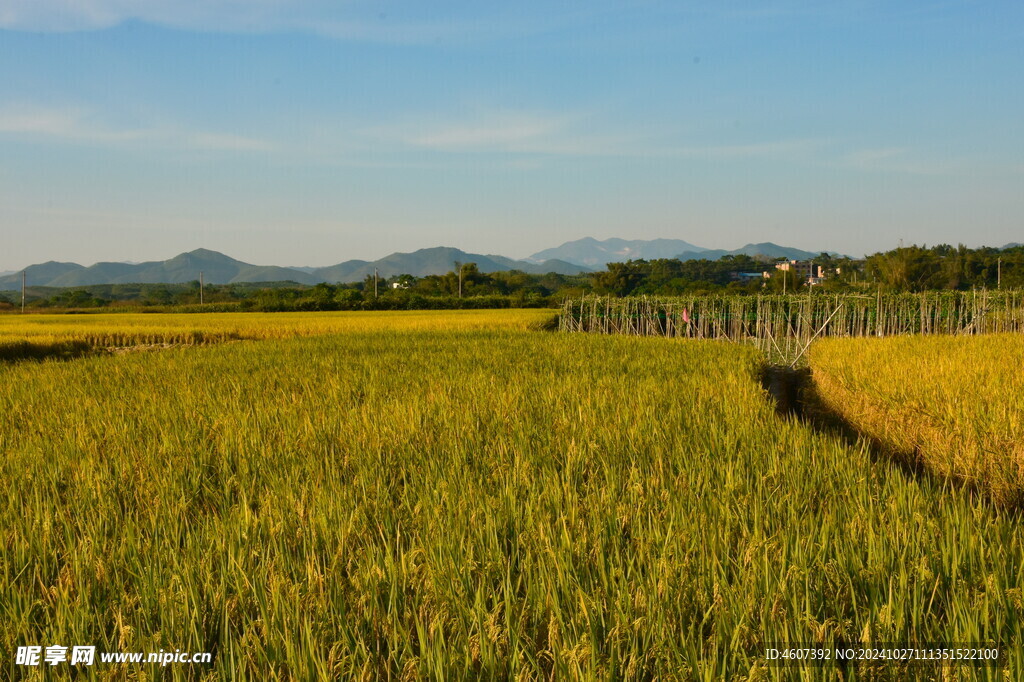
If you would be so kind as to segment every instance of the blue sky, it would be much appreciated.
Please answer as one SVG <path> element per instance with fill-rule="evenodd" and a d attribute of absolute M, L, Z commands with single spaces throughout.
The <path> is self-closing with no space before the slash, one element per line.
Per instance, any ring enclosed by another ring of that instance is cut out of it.
<path fill-rule="evenodd" d="M 904 243 L 999 245 L 1024 238 L 1024 5 L 1012 2 L 800 2 L 380 2 L 297 0 L 0 0 L 0 271 L 46 260 L 158 260 L 201 246 L 256 263 L 321 265 L 438 245 L 518 257 L 580 237 L 679 238 L 716 249 L 762 240 L 860 255 Z"/>

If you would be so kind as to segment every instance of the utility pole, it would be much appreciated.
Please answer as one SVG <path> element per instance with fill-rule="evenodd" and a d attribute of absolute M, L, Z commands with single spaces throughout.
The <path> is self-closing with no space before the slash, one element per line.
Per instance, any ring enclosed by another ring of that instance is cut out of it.
<path fill-rule="evenodd" d="M 1001 256 L 997 260 L 997 289 L 1001 289 Z"/>
<path fill-rule="evenodd" d="M 375 266 L 374 273 L 374 295 L 376 299 L 378 296 L 378 270 Z"/>
<path fill-rule="evenodd" d="M 462 264 L 458 261 L 454 262 L 458 272 L 458 297 L 462 299 L 462 274 L 463 276 L 462 268 Z"/>
<path fill-rule="evenodd" d="M 25 312 L 26 292 L 26 271 L 23 270 L 22 285 L 22 299 L 21 312 L 23 313 Z"/>
<path fill-rule="evenodd" d="M 200 305 L 203 305 L 204 301 L 204 276 L 202 270 L 200 273 Z"/>

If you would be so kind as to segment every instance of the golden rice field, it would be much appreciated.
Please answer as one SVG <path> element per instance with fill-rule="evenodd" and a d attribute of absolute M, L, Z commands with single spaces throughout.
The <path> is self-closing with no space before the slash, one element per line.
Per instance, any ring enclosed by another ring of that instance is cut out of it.
<path fill-rule="evenodd" d="M 259 339 L 128 354 L 0 363 L 0 479 L 9 484 L 0 506 L 0 677 L 24 676 L 9 653 L 22 644 L 92 644 L 110 651 L 211 651 L 213 665 L 106 665 L 89 669 L 96 679 L 310 680 L 643 679 L 675 680 L 908 679 L 908 670 L 853 665 L 849 669 L 767 666 L 764 642 L 983 643 L 1000 646 L 1003 668 L 923 667 L 921 679 L 1015 679 L 1024 668 L 1024 542 L 1019 515 L 931 477 L 914 477 L 871 451 L 777 414 L 757 379 L 762 360 L 754 349 L 727 343 L 530 331 L 543 310 L 408 313 L 31 319 L 0 318 L 0 338 L 86 334 L 152 338 L 175 329 Z"/>
<path fill-rule="evenodd" d="M 404 331 L 440 329 L 457 330 L 526 328 L 552 317 L 552 311 L 540 310 L 513 311 L 491 310 L 465 310 L 447 311 L 442 315 L 432 311 L 393 311 L 298 313 L 273 313 L 141 314 L 137 313 L 74 315 L 0 315 L 0 360 L 5 357 L 4 350 L 26 343 L 43 346 L 65 342 L 79 342 L 98 347 L 117 347 L 160 344 L 187 345 L 245 339 L 256 340 L 320 335 L 345 332 Z"/>
<path fill-rule="evenodd" d="M 936 474 L 964 481 L 991 494 L 999 502 L 1009 505 L 1024 504 L 1024 335 L 998 334 L 982 336 L 905 336 L 880 339 L 827 339 L 812 347 L 810 362 L 821 401 L 860 431 L 866 433 L 897 454 L 918 460 Z"/>
<path fill-rule="evenodd" d="M 327 312 L 311 315 L 307 313 L 273 313 L 138 314 L 54 315 L 0 315 L 0 361 L 52 357 L 75 357 L 97 349 L 140 349 L 181 345 L 200 345 L 242 340 L 262 340 L 352 332 L 391 331 L 395 332 L 444 328 L 451 330 L 526 328 L 542 325 L 553 318 L 552 312 L 543 310 L 522 310 L 511 313 L 493 310 L 451 310 L 443 317 L 432 311 Z"/>

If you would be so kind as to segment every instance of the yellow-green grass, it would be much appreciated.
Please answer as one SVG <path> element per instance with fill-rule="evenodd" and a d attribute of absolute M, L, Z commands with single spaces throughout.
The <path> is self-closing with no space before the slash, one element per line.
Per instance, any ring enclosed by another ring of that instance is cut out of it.
<path fill-rule="evenodd" d="M 435 314 L 432 331 L 361 330 L 332 335 L 172 349 L 164 352 L 0 365 L 0 477 L 9 487 L 0 504 L 0 675 L 21 675 L 10 654 L 17 645 L 92 644 L 110 651 L 214 651 L 213 667 L 174 664 L 163 669 L 108 665 L 91 669 L 100 680 L 152 676 L 174 679 L 837 679 L 834 668 L 765 667 L 762 641 L 997 642 L 1008 661 L 1003 671 L 960 669 L 972 679 L 1012 679 L 1021 669 L 1024 552 L 1018 518 L 899 469 L 793 420 L 778 418 L 756 380 L 760 359 L 752 349 L 711 342 L 443 328 L 460 318 Z"/>
<path fill-rule="evenodd" d="M 831 339 L 820 342 L 811 349 L 810 362 L 819 398 L 831 410 L 896 453 L 913 457 L 941 476 L 960 479 L 988 492 L 1000 503 L 1019 506 L 1024 500 L 1024 335 L 1004 334 L 979 336 L 923 336 L 876 339 Z"/>

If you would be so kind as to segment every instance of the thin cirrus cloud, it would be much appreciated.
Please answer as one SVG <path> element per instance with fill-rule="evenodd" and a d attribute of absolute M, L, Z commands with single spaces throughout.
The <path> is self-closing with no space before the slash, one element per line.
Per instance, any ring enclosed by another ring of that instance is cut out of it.
<path fill-rule="evenodd" d="M 193 131 L 170 127 L 159 127 L 128 129 L 117 129 L 98 122 L 85 109 L 76 107 L 52 108 L 27 105 L 9 105 L 0 109 L 0 135 L 40 139 L 49 139 L 61 142 L 107 146 L 149 144 L 167 147 L 197 150 L 251 152 L 272 150 L 274 146 L 267 141 L 231 133 L 208 131 Z"/>
<path fill-rule="evenodd" d="M 422 116 L 414 122 L 364 130 L 367 136 L 408 147 L 448 153 L 481 153 L 526 154 L 558 156 L 586 156 L 713 159 L 728 160 L 760 157 L 792 160 L 809 159 L 827 145 L 828 141 L 815 139 L 787 139 L 739 144 L 715 144 L 681 145 L 672 140 L 677 135 L 668 130 L 637 129 L 624 133 L 602 125 L 596 116 L 578 112 L 572 113 L 513 111 L 487 113 L 452 123 L 447 120 L 422 123 Z"/>
<path fill-rule="evenodd" d="M 285 25 L 289 9 L 292 16 L 303 16 L 307 9 L 321 3 L 309 2 L 283 2 L 279 0 L 178 0 L 171 2 L 164 0 L 7 0 L 0 8 L 0 26 L 17 30 L 64 32 L 107 28 L 132 19 L 176 27 L 238 30 L 253 29 L 274 24 Z"/>
<path fill-rule="evenodd" d="M 570 117 L 520 113 L 486 117 L 471 121 L 433 126 L 405 131 L 391 131 L 393 136 L 410 145 L 440 151 L 534 151 L 556 140 L 565 134 L 570 122 Z"/>
<path fill-rule="evenodd" d="M 405 144 L 448 153 L 470 152 L 577 157 L 595 156 L 725 162 L 740 162 L 757 159 L 814 167 L 843 169 L 866 173 L 889 173 L 930 176 L 948 175 L 956 171 L 956 160 L 930 160 L 922 158 L 911 149 L 902 147 L 871 148 L 843 151 L 841 140 L 826 138 L 787 138 L 736 144 L 717 144 L 679 145 L 666 142 L 651 131 L 644 135 L 635 134 L 631 136 L 580 132 L 575 125 L 587 117 L 521 114 L 405 133 L 401 138 Z"/>
<path fill-rule="evenodd" d="M 643 156 L 648 145 L 638 136 L 612 132 L 595 126 L 591 117 L 578 114 L 515 112 L 503 112 L 454 122 L 399 124 L 364 131 L 368 138 L 374 138 L 402 148 L 455 156 L 497 154 L 505 156 L 556 157 L 624 157 Z"/>
<path fill-rule="evenodd" d="M 597 156 L 639 158 L 667 158 L 720 160 L 762 158 L 797 161 L 810 160 L 825 148 L 827 141 L 815 139 L 789 139 L 743 144 L 712 144 L 681 146 L 667 143 L 653 132 L 629 135 L 582 131 L 577 125 L 585 116 L 530 115 L 521 114 L 409 132 L 398 135 L 402 142 L 417 147 L 446 152 L 475 152 L 514 153 L 559 156 Z"/>
<path fill-rule="evenodd" d="M 525 18 L 503 10 L 486 9 L 482 4 L 469 15 L 464 5 L 446 1 L 394 6 L 393 10 L 375 3 L 329 0 L 5 0 L 0 6 L 0 29 L 40 32 L 73 32 L 105 29 L 130 21 L 136 21 L 173 28 L 200 31 L 250 33 L 301 32 L 335 39 L 396 44 L 433 44 L 438 42 L 465 41 L 479 42 L 547 29 L 575 16 L 570 12 L 547 11 L 539 18 Z"/>
<path fill-rule="evenodd" d="M 862 149 L 850 152 L 840 157 L 836 165 L 843 168 L 866 172 L 893 173 L 934 176 L 941 175 L 947 175 L 953 171 L 955 164 L 951 161 L 929 161 L 916 158 L 910 149 L 903 147 L 885 147 Z"/>
<path fill-rule="evenodd" d="M 762 158 L 796 161 L 814 159 L 829 143 L 824 140 L 809 138 L 797 138 L 741 144 L 723 144 L 666 148 L 659 153 L 666 156 L 689 158 L 704 158 L 720 160 Z"/>
<path fill-rule="evenodd" d="M 627 135 L 593 131 L 587 116 L 529 112 L 501 112 L 454 123 L 404 124 L 366 129 L 328 145 L 329 149 L 287 145 L 229 132 L 193 130 L 164 126 L 120 129 L 101 123 L 96 115 L 82 107 L 51 108 L 27 105 L 0 106 L 0 136 L 107 147 L 151 147 L 234 153 L 278 152 L 312 161 L 320 154 L 331 154 L 348 147 L 347 163 L 360 165 L 359 150 L 380 149 L 383 142 L 394 151 L 416 149 L 453 156 L 491 154 L 543 157 L 603 157 L 700 160 L 725 162 L 760 159 L 824 166 L 861 172 L 927 175 L 944 175 L 954 170 L 951 161 L 931 162 L 918 159 L 908 149 L 900 147 L 871 148 L 839 153 L 833 140 L 801 138 L 734 144 L 672 145 L 651 133 Z M 391 162 L 403 166 L 400 156 Z"/>

